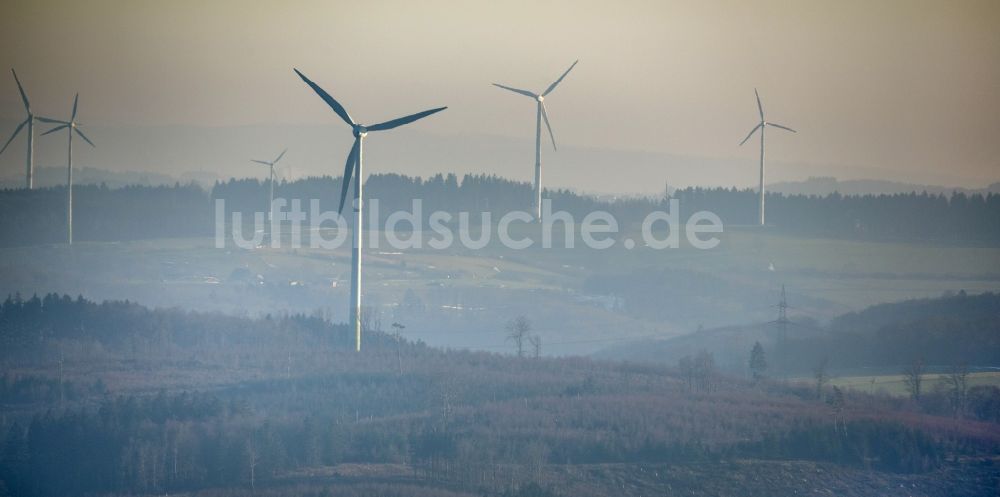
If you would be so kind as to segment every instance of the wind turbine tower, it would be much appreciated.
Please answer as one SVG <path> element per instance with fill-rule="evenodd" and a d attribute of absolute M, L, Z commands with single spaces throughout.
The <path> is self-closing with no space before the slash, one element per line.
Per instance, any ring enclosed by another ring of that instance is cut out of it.
<path fill-rule="evenodd" d="M 555 81 L 549 85 L 547 89 L 541 93 L 536 93 L 495 83 L 493 85 L 503 89 L 529 97 L 536 101 L 536 132 L 534 190 L 534 197 L 533 201 L 536 213 L 536 220 L 541 223 L 541 196 L 542 192 L 541 181 L 541 168 L 540 153 L 541 131 L 541 123 L 543 119 L 548 130 L 554 151 L 557 150 L 553 132 L 549 121 L 544 103 L 545 97 L 551 93 L 575 66 L 579 62 L 577 60 Z"/>
<path fill-rule="evenodd" d="M 73 139 L 74 133 L 78 134 L 81 138 L 93 147 L 96 145 L 80 130 L 80 124 L 76 120 L 78 105 L 78 93 L 74 98 L 70 121 L 64 121 L 40 117 L 37 117 L 38 120 L 45 123 L 58 124 L 58 126 L 44 133 L 43 136 L 60 131 L 64 129 L 68 129 L 68 151 L 67 174 L 67 243 L 72 246 L 73 240 L 73 232 L 72 228 L 73 214 L 72 210 L 73 198 L 72 194 L 73 180 L 73 171 L 72 167 L 73 151 Z"/>
<path fill-rule="evenodd" d="M 344 122 L 351 126 L 353 135 L 355 139 L 346 161 L 343 177 L 339 211 L 342 212 L 351 178 L 354 177 L 354 206 L 355 222 L 353 231 L 351 298 L 349 313 L 349 324 L 355 332 L 356 351 L 361 351 L 361 258 L 363 217 L 362 213 L 363 199 L 363 144 L 368 132 L 389 130 L 423 118 L 443 110 L 448 107 L 435 108 L 373 125 L 364 125 L 354 121 L 343 106 L 324 90 L 296 69 L 296 74 L 322 98 Z"/>
<path fill-rule="evenodd" d="M 778 124 L 766 121 L 759 93 L 755 87 L 755 93 L 760 117 L 760 121 L 750 132 L 740 144 L 741 147 L 756 131 L 760 130 L 760 162 L 759 185 L 760 198 L 759 203 L 759 218 L 760 226 L 765 226 L 765 128 L 769 126 L 796 133 L 796 131 L 788 127 Z"/>
<path fill-rule="evenodd" d="M 274 181 L 275 177 L 274 175 L 275 167 L 283 157 L 287 151 L 287 148 L 281 152 L 277 158 L 272 161 L 250 160 L 253 162 L 264 165 L 269 166 L 269 198 L 268 207 L 269 233 L 272 243 L 274 239 L 273 226 L 273 221 Z"/>
<path fill-rule="evenodd" d="M 14 69 L 12 67 L 11 71 L 14 77 L 16 83 L 27 115 L 25 120 L 19 124 L 11 136 L 0 150 L 1 155 L 18 134 L 27 126 L 27 149 L 26 172 L 26 189 L 33 189 L 33 173 L 34 166 L 33 162 L 34 148 L 34 126 L 36 121 L 40 121 L 42 118 L 35 116 L 32 110 L 27 96 L 20 82 Z"/>

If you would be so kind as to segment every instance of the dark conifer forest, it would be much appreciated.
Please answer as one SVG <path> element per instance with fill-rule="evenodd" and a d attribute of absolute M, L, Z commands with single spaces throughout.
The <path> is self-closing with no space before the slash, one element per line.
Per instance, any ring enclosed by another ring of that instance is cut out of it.
<path fill-rule="evenodd" d="M 906 194 L 850 196 L 835 194 L 820 196 L 768 194 L 768 220 L 778 232 L 804 236 L 867 240 L 989 244 L 1000 242 L 1000 195 L 956 193 L 949 195 L 913 192 Z M 214 184 L 209 192 L 196 185 L 107 187 L 92 185 L 75 186 L 75 234 L 80 241 L 115 241 L 175 237 L 211 236 L 215 226 L 215 199 L 224 199 L 228 223 L 232 212 L 241 212 L 246 223 L 266 208 L 268 185 L 256 179 L 236 179 Z M 434 211 L 469 212 L 472 220 L 478 223 L 483 212 L 491 212 L 494 223 L 504 213 L 522 209 L 531 202 L 531 186 L 494 176 L 468 174 L 460 180 L 454 175 L 437 175 L 425 179 L 396 174 L 378 174 L 367 179 L 368 200 L 378 199 L 380 223 L 394 211 L 412 211 L 412 199 L 421 199 L 424 219 Z M 21 236 L 0 238 L 5 246 L 60 242 L 65 235 L 65 190 L 59 187 L 32 190 L 0 190 L 0 230 Z M 670 197 L 679 201 L 681 220 L 702 209 L 718 214 L 726 226 L 754 225 L 757 221 L 757 195 L 752 189 L 720 188 L 689 188 L 672 192 Z M 564 210 L 579 220 L 594 210 L 610 211 L 623 226 L 638 226 L 650 211 L 669 209 L 668 197 L 605 198 L 562 190 L 548 190 L 544 196 L 551 199 L 553 211 Z M 336 211 L 340 178 L 321 177 L 275 184 L 275 196 L 286 200 L 299 199 L 308 218 L 311 199 L 319 199 L 321 210 Z"/>

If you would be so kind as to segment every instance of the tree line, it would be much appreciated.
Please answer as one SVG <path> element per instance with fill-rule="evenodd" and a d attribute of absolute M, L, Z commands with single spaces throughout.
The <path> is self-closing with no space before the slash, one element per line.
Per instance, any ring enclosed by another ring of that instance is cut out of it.
<path fill-rule="evenodd" d="M 1000 195 L 955 193 L 951 195 L 915 193 L 904 194 L 847 196 L 836 193 L 824 196 L 768 194 L 768 218 L 776 230 L 793 234 L 859 239 L 935 241 L 959 243 L 995 243 L 1000 241 Z M 232 212 L 243 213 L 244 223 L 252 220 L 254 212 L 266 212 L 268 182 L 255 179 L 233 179 L 215 184 L 208 192 L 196 185 L 107 187 L 102 185 L 79 185 L 74 187 L 74 230 L 80 240 L 104 241 L 211 235 L 215 227 L 215 199 L 226 200 L 227 223 Z M 509 211 L 531 209 L 531 185 L 490 175 L 436 175 L 425 179 L 396 174 L 376 174 L 366 180 L 367 198 L 380 201 L 380 224 L 391 212 L 412 210 L 412 199 L 422 199 L 424 219 L 433 211 L 468 212 L 473 223 L 478 223 L 482 212 L 490 213 L 494 222 Z M 622 225 L 637 225 L 653 210 L 669 208 L 669 199 L 679 200 L 682 220 L 695 211 L 708 210 L 718 214 L 726 225 L 753 225 L 756 218 L 756 195 L 752 189 L 692 187 L 672 192 L 671 196 L 606 198 L 580 194 L 565 190 L 547 190 L 543 196 L 552 200 L 553 210 L 565 210 L 580 220 L 589 212 L 602 209 L 614 215 Z M 65 231 L 65 190 L 62 186 L 32 190 L 0 189 L 0 230 L 7 234 L 0 242 L 4 246 L 62 242 Z M 318 199 L 321 210 L 334 211 L 338 206 L 340 177 L 313 177 L 274 185 L 276 198 L 299 199 L 308 216 L 311 199 Z"/>

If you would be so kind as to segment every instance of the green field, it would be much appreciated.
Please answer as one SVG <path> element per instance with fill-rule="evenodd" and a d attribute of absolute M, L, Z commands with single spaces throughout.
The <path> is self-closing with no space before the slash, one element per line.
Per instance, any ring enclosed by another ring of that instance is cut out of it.
<path fill-rule="evenodd" d="M 542 249 L 538 226 L 516 225 L 516 237 L 531 235 L 537 246 L 522 251 L 500 247 L 494 228 L 492 244 L 481 250 L 396 250 L 383 241 L 381 248 L 365 248 L 364 303 L 382 312 L 384 322 L 406 321 L 407 332 L 434 345 L 505 350 L 504 324 L 521 313 L 530 318 L 552 353 L 586 353 L 639 337 L 668 337 L 706 327 L 773 321 L 781 285 L 788 289 L 791 320 L 821 320 L 879 303 L 940 296 L 946 292 L 1000 291 L 1000 248 L 852 241 L 787 236 L 749 228 L 731 228 L 721 236 L 722 243 L 714 250 L 677 249 L 623 248 L 625 238 L 641 239 L 635 228 L 618 235 L 616 246 L 605 250 L 586 249 L 577 236 L 577 248 Z M 302 248 L 262 249 L 216 248 L 211 238 L 101 243 L 97 242 L 0 249 L 0 294 L 63 292 L 95 299 L 130 299 L 147 305 L 252 315 L 279 312 L 321 312 L 332 320 L 346 319 L 350 268 L 349 251 Z M 652 271 L 683 271 L 682 278 L 667 282 L 683 290 L 696 278 L 713 280 L 712 290 L 688 290 L 697 306 L 662 303 L 670 318 L 649 321 L 608 305 L 606 297 L 585 292 L 587 278 Z M 419 298 L 420 312 L 407 312 L 406 294 Z"/>
<path fill-rule="evenodd" d="M 832 386 L 869 393 L 884 393 L 895 396 L 905 396 L 909 394 L 904 383 L 903 375 L 899 374 L 891 375 L 853 376 L 832 377 L 829 383 Z M 977 372 L 968 374 L 968 386 L 987 385 L 1000 386 L 1000 372 Z M 925 391 L 932 391 L 943 383 L 943 374 L 937 373 L 929 373 L 924 376 L 922 388 Z M 798 378 L 791 380 L 795 382 L 807 383 L 813 380 L 806 378 Z"/>

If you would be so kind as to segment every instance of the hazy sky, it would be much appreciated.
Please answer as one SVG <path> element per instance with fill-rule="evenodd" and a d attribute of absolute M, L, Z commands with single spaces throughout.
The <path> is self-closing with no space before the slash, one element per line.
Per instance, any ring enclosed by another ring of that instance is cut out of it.
<path fill-rule="evenodd" d="M 736 146 L 757 119 L 752 88 L 759 87 L 770 119 L 799 129 L 799 135 L 769 134 L 769 156 L 778 161 L 831 165 L 831 176 L 848 164 L 897 171 L 894 179 L 908 181 L 945 176 L 955 185 L 975 186 L 1000 179 L 1000 1 L 744 1 L 722 2 L 608 1 L 360 2 L 152 1 L 6 1 L 0 11 L 0 65 L 16 67 L 39 113 L 67 114 L 74 90 L 81 92 L 81 117 L 88 123 L 106 126 L 158 125 L 337 124 L 335 115 L 293 75 L 296 66 L 339 98 L 357 120 L 375 122 L 433 106 L 448 105 L 450 110 L 418 124 L 423 131 L 443 136 L 480 134 L 532 139 L 535 113 L 531 101 L 489 86 L 492 81 L 540 91 L 577 58 L 579 65 L 547 102 L 559 144 L 719 158 L 755 158 L 755 147 Z M 0 119 L 20 117 L 20 107 L 12 77 L 0 76 Z M 719 178 L 717 183 L 751 184 L 756 176 L 752 169 L 733 172 L 735 179 Z"/>

